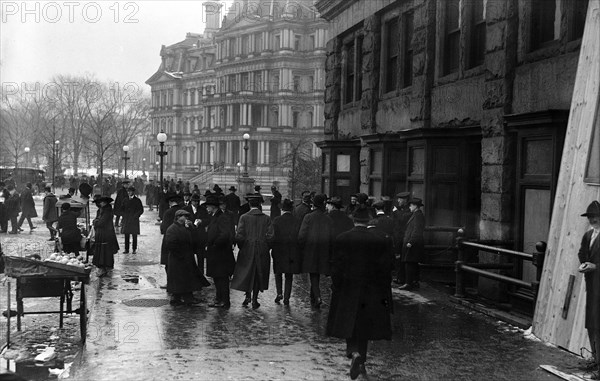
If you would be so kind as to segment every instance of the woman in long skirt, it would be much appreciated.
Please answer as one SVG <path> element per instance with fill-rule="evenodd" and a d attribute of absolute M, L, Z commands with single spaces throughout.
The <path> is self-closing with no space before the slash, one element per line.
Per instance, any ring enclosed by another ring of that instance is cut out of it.
<path fill-rule="evenodd" d="M 99 270 L 98 276 L 101 277 L 114 267 L 114 255 L 119 251 L 119 247 L 113 223 L 113 210 L 110 203 L 114 201 L 111 197 L 104 196 L 94 200 L 99 207 L 97 217 L 93 220 L 93 225 L 95 233 L 95 241 L 92 248 L 93 256 L 93 263 Z"/>

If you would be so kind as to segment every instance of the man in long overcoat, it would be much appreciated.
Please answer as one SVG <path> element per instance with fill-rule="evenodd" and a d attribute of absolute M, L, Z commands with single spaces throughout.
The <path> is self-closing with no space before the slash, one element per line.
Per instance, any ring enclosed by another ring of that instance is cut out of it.
<path fill-rule="evenodd" d="M 246 197 L 250 207 L 250 211 L 240 217 L 236 233 L 235 240 L 240 249 L 231 285 L 232 288 L 246 293 L 244 305 L 248 305 L 251 293 L 252 307 L 256 309 L 261 305 L 258 302 L 258 293 L 268 289 L 270 270 L 270 259 L 268 241 L 272 239 L 273 235 L 273 228 L 270 217 L 264 214 L 259 208 L 261 201 L 261 195 L 251 195 Z"/>
<path fill-rule="evenodd" d="M 294 211 L 294 215 L 302 222 L 303 220 L 305 215 L 311 212 L 312 208 L 312 202 L 310 192 L 306 191 L 302 191 L 302 202 L 297 206 L 296 207 Z"/>
<path fill-rule="evenodd" d="M 390 285 L 391 254 L 386 250 L 386 244 L 381 238 L 367 230 L 367 222 L 370 218 L 369 210 L 360 207 L 353 214 L 355 227 L 349 231 L 341 234 L 336 239 L 331 268 L 332 284 L 332 299 L 327 322 L 327 335 L 346 339 L 346 354 L 352 361 L 350 371 L 351 378 L 356 379 L 360 373 L 366 373 L 365 362 L 367 358 L 367 346 L 369 340 L 391 340 L 391 320 L 390 316 L 392 303 Z"/>
<path fill-rule="evenodd" d="M 145 187 L 144 191 L 146 196 L 146 204 L 149 208 L 150 211 L 152 211 L 155 204 L 155 187 L 154 182 L 153 180 L 149 180 L 149 182 Z"/>
<path fill-rule="evenodd" d="M 114 225 L 116 228 L 120 226 L 119 224 L 122 213 L 122 205 L 125 200 L 129 197 L 127 189 L 129 188 L 130 184 L 129 180 L 124 179 L 121 183 L 121 185 L 118 189 L 116 197 L 114 202 L 114 206 L 113 211 L 114 211 L 115 219 Z"/>
<path fill-rule="evenodd" d="M 9 193 L 9 197 L 5 201 L 5 208 L 7 216 L 11 223 L 11 231 L 7 232 L 10 234 L 16 234 L 19 232 L 18 227 L 18 216 L 21 211 L 21 199 L 19 194 L 13 185 L 8 185 L 7 188 Z"/>
<path fill-rule="evenodd" d="M 288 199 L 284 199 L 282 203 L 282 215 L 273 219 L 273 237 L 270 242 L 271 250 L 271 255 L 273 259 L 273 270 L 275 275 L 275 279 L 277 294 L 275 301 L 278 305 L 282 299 L 284 304 L 289 306 L 289 301 L 291 294 L 293 275 L 301 273 L 301 257 L 297 239 L 300 226 L 300 222 L 298 218 L 293 215 L 294 203 Z M 285 288 L 283 288 L 283 274 L 285 274 Z"/>
<path fill-rule="evenodd" d="M 404 236 L 407 224 L 412 214 L 407 204 L 411 194 L 410 192 L 401 192 L 396 195 L 398 206 L 393 210 L 392 217 L 394 221 L 394 244 L 396 259 L 395 267 L 396 273 L 396 278 L 394 282 L 400 285 L 405 284 L 404 270 L 400 260 L 402 253 Z"/>
<path fill-rule="evenodd" d="M 398 288 L 405 290 L 413 290 L 419 288 L 419 263 L 424 253 L 424 238 L 425 218 L 423 213 L 420 208 L 423 206 L 421 198 L 411 198 L 408 203 L 412 214 L 408 221 L 403 241 L 403 246 L 401 260 L 401 272 L 403 268 L 405 283 Z"/>
<path fill-rule="evenodd" d="M 36 228 L 33 224 L 31 218 L 34 218 L 38 216 L 35 207 L 35 203 L 33 199 L 32 187 L 32 183 L 27 183 L 25 188 L 21 194 L 21 215 L 18 223 L 18 227 L 19 231 L 22 231 L 21 227 L 25 219 L 27 219 L 29 226 L 31 231 Z"/>
<path fill-rule="evenodd" d="M 226 209 L 232 212 L 234 216 L 234 222 L 236 226 L 239 219 L 239 212 L 241 205 L 241 201 L 238 195 L 235 193 L 237 190 L 235 186 L 230 186 L 229 191 L 230 193 L 224 196 L 226 205 Z"/>
<path fill-rule="evenodd" d="M 326 212 L 325 208 L 326 196 L 323 194 L 316 194 L 313 201 L 314 210 L 306 215 L 302 221 L 298 238 L 299 244 L 302 249 L 302 273 L 309 273 L 311 288 L 311 304 L 318 309 L 322 304 L 320 288 L 320 275 L 329 275 L 331 254 L 333 243 L 333 222 Z"/>
<path fill-rule="evenodd" d="M 280 193 L 275 185 L 274 185 L 272 186 L 271 187 L 271 191 L 273 195 L 273 196 L 270 201 L 271 206 L 270 207 L 270 217 L 273 219 L 281 215 L 281 207 L 280 205 L 282 201 L 282 194 Z"/>
<path fill-rule="evenodd" d="M 583 236 L 578 254 L 580 263 L 579 272 L 584 273 L 586 288 L 586 292 L 585 327 L 588 331 L 588 335 L 595 361 L 593 379 L 600 379 L 600 269 L 600 203 L 597 201 L 593 201 L 582 216 L 587 217 L 591 228 Z"/>
<path fill-rule="evenodd" d="M 94 201 L 98 207 L 97 215 L 93 222 L 95 238 L 92 250 L 93 254 L 93 263 L 99 270 L 98 276 L 101 277 L 107 274 L 114 266 L 114 255 L 119 251 L 119 247 L 113 223 L 113 210 L 110 204 L 113 200 L 111 197 L 101 196 Z"/>
<path fill-rule="evenodd" d="M 50 186 L 45 186 L 45 196 L 43 200 L 43 213 L 42 218 L 45 223 L 50 233 L 51 238 L 48 240 L 53 241 L 56 235 L 56 231 L 52 226 L 54 222 L 58 221 L 58 213 L 56 209 L 57 198 L 52 192 Z"/>
<path fill-rule="evenodd" d="M 190 214 L 189 218 L 192 222 L 193 225 L 190 227 L 192 235 L 193 246 L 194 252 L 196 255 L 198 267 L 203 274 L 204 272 L 204 267 L 205 253 L 207 238 L 207 234 L 206 229 L 210 221 L 210 217 L 204 205 L 200 205 L 200 196 L 197 194 L 192 194 L 190 204 L 184 207 Z"/>
<path fill-rule="evenodd" d="M 189 229 L 192 223 L 188 220 L 189 212 L 181 209 L 175 212 L 174 221 L 167 230 L 165 236 L 165 246 L 168 252 L 167 281 L 167 290 L 172 296 L 170 303 L 173 305 L 184 304 L 189 305 L 198 304 L 200 301 L 193 298 L 193 292 L 198 291 L 210 284 L 200 272 L 195 262 L 191 233 Z"/>
<path fill-rule="evenodd" d="M 133 254 L 136 254 L 137 248 L 137 237 L 140 233 L 140 216 L 144 213 L 144 208 L 142 202 L 136 195 L 136 188 L 133 186 L 127 188 L 128 198 L 122 202 L 121 211 L 123 219 L 123 233 L 125 237 L 125 249 L 124 254 L 129 253 L 130 241 L 130 234 L 132 237 L 132 244 Z"/>
<path fill-rule="evenodd" d="M 214 195 L 209 195 L 204 204 L 210 216 L 210 220 L 207 230 L 206 265 L 206 275 L 213 278 L 216 291 L 216 297 L 214 302 L 209 307 L 230 309 L 230 295 L 229 278 L 234 273 L 234 269 L 236 265 L 232 247 L 234 237 L 232 237 L 228 219 L 219 207 L 219 201 L 218 197 Z"/>

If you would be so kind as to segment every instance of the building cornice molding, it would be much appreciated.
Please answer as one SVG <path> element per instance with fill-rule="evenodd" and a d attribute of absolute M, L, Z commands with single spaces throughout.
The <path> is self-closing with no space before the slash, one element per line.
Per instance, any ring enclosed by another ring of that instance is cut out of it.
<path fill-rule="evenodd" d="M 320 0 L 316 2 L 315 6 L 319 13 L 321 17 L 329 21 L 331 21 L 337 16 L 359 0 Z"/>

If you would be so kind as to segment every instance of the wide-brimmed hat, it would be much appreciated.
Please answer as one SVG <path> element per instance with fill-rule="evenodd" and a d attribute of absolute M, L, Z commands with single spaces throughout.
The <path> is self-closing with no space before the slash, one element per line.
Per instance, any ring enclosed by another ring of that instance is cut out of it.
<path fill-rule="evenodd" d="M 408 202 L 408 204 L 412 204 L 417 206 L 418 207 L 422 207 L 425 205 L 421 202 L 423 201 L 419 198 L 411 198 Z"/>
<path fill-rule="evenodd" d="M 180 195 L 176 194 L 172 194 L 168 199 L 168 202 L 174 202 L 179 203 L 183 201 L 183 199 Z"/>
<path fill-rule="evenodd" d="M 401 192 L 396 194 L 396 198 L 407 198 L 407 200 L 410 196 L 410 192 Z"/>
<path fill-rule="evenodd" d="M 337 196 L 331 196 L 326 202 L 327 204 L 331 204 L 338 208 L 342 208 L 343 206 L 343 204 L 341 198 Z"/>
<path fill-rule="evenodd" d="M 255 185 L 254 188 L 255 192 L 258 192 L 262 189 L 260 185 Z"/>
<path fill-rule="evenodd" d="M 600 202 L 599 202 L 595 200 L 591 202 L 587 208 L 586 213 L 580 215 L 586 217 L 600 216 Z"/>
<path fill-rule="evenodd" d="M 108 196 L 102 196 L 94 200 L 95 203 L 105 202 L 110 203 L 114 201 L 113 198 L 112 198 Z"/>
<path fill-rule="evenodd" d="M 219 198 L 215 195 L 208 195 L 207 197 L 206 195 L 206 200 L 204 203 L 204 205 L 211 205 L 216 206 L 218 207 L 220 203 L 219 200 Z"/>
<path fill-rule="evenodd" d="M 193 201 L 197 201 L 199 202 L 201 200 L 200 195 L 196 194 L 192 194 L 191 199 L 189 200 Z"/>
<path fill-rule="evenodd" d="M 249 201 L 252 200 L 258 200 L 262 202 L 263 201 L 263 197 L 259 194 L 255 193 L 249 193 L 244 196 L 245 200 Z"/>
<path fill-rule="evenodd" d="M 232 191 L 237 191 L 236 187 L 234 186 L 232 186 L 227 190 Z"/>
<path fill-rule="evenodd" d="M 190 214 L 187 210 L 183 209 L 180 209 L 175 212 L 175 218 L 180 217 L 178 216 L 184 215 L 189 216 Z"/>
<path fill-rule="evenodd" d="M 282 203 L 281 209 L 284 211 L 293 211 L 294 209 L 294 202 L 287 198 L 283 200 Z"/>
<path fill-rule="evenodd" d="M 136 188 L 133 186 L 131 186 L 127 188 L 127 191 L 130 191 L 135 193 L 136 192 Z"/>

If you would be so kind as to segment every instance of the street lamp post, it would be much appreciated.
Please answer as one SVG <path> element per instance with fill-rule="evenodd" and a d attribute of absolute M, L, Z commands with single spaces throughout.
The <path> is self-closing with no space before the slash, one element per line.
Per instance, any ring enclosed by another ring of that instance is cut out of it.
<path fill-rule="evenodd" d="M 56 140 L 53 145 L 52 155 L 53 159 L 52 160 L 52 191 L 55 192 L 55 175 L 56 163 L 56 159 L 58 148 L 59 143 L 60 145 L 60 140 Z"/>
<path fill-rule="evenodd" d="M 124 152 L 124 156 L 122 158 L 124 161 L 124 176 L 126 180 L 127 178 L 127 162 L 130 158 L 128 156 L 129 147 L 128 145 L 124 145 L 122 148 Z"/>
<path fill-rule="evenodd" d="M 248 143 L 249 138 L 250 140 L 250 135 L 247 133 L 246 132 L 243 136 L 244 142 L 244 148 L 243 146 L 244 152 L 244 158 L 245 156 L 244 163 L 244 171 L 243 175 L 244 177 L 248 177 L 248 148 L 249 150 Z"/>
<path fill-rule="evenodd" d="M 239 162 L 237 162 L 238 174 L 238 178 L 241 177 L 241 163 Z"/>
<path fill-rule="evenodd" d="M 159 161 L 156 161 L 155 163 L 156 173 L 156 178 L 158 182 L 159 176 L 159 163 L 160 165 Z"/>
<path fill-rule="evenodd" d="M 145 174 L 146 158 L 143 158 L 142 160 L 142 164 L 143 174 L 141 174 L 145 177 L 146 175 Z"/>
<path fill-rule="evenodd" d="M 24 151 L 26 155 L 26 159 L 25 157 L 26 163 L 25 161 L 25 166 L 27 166 L 29 162 L 29 156 L 30 148 L 25 146 Z"/>
<path fill-rule="evenodd" d="M 164 182 L 163 170 L 164 164 L 164 157 L 169 153 L 164 151 L 164 143 L 165 143 L 167 139 L 167 135 L 165 134 L 163 130 L 161 130 L 157 135 L 157 139 L 160 145 L 160 151 L 157 151 L 157 155 L 161 156 L 160 157 L 160 176 L 161 190 Z"/>

